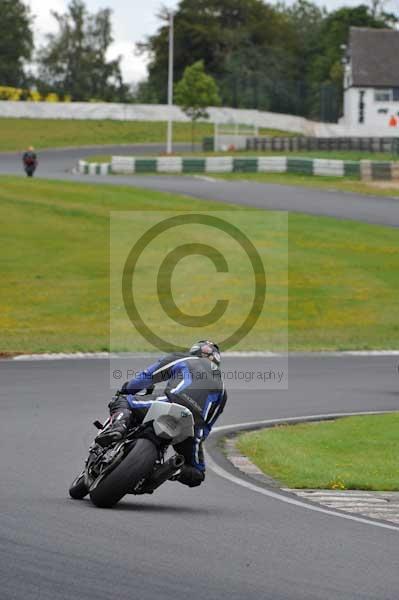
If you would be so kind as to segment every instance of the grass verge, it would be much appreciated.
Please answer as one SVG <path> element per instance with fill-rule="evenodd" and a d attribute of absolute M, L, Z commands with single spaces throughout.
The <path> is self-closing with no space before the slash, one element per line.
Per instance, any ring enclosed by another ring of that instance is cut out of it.
<path fill-rule="evenodd" d="M 299 157 L 300 158 L 320 158 L 332 160 L 359 161 L 359 160 L 390 161 L 399 160 L 399 156 L 390 152 L 378 152 L 356 151 L 341 151 L 337 150 L 323 151 L 298 151 L 294 152 L 284 151 L 263 151 L 242 150 L 234 152 L 234 155 L 251 156 L 287 156 L 291 158 Z M 230 153 L 226 152 L 224 153 L 227 155 Z"/>
<path fill-rule="evenodd" d="M 3 244 L 3 251 L 0 257 L 0 270 L 2 277 L 0 308 L 0 352 L 94 351 L 109 350 L 109 211 L 150 210 L 212 208 L 214 204 L 191 200 L 169 194 L 129 188 L 31 180 L 14 177 L 1 177 L 0 196 L 0 234 Z"/>
<path fill-rule="evenodd" d="M 221 155 L 238 157 L 271 156 L 287 156 L 290 158 L 321 158 L 331 160 L 358 161 L 362 160 L 385 161 L 394 161 L 399 159 L 398 155 L 388 152 L 337 151 L 296 151 L 292 152 L 288 151 L 265 151 L 243 150 L 236 150 L 232 152 L 227 151 L 223 152 L 193 152 L 179 153 L 179 155 L 190 157 L 200 157 Z"/>
<path fill-rule="evenodd" d="M 0 118 L 0 151 L 21 151 L 31 144 L 35 149 L 91 145 L 149 143 L 166 142 L 167 122 L 155 121 L 134 121 L 51 119 L 12 119 Z M 191 142 L 191 123 L 173 122 L 173 138 L 175 142 Z M 195 142 L 201 142 L 203 137 L 213 135 L 213 123 L 197 123 L 194 132 L 194 138 Z M 263 129 L 262 135 L 287 135 L 285 131 Z"/>
<path fill-rule="evenodd" d="M 397 181 L 390 183 L 390 181 L 374 181 L 368 183 L 347 177 L 320 176 L 308 175 L 300 175 L 293 173 L 240 173 L 218 173 L 204 174 L 216 179 L 224 179 L 228 181 L 244 181 L 306 187 L 316 189 L 325 189 L 331 191 L 340 191 L 359 194 L 386 197 L 395 197 L 399 196 L 399 187 Z M 110 162 L 111 156 L 99 155 L 87 159 L 88 162 Z M 174 175 L 190 176 L 189 172 L 185 174 L 177 173 Z M 135 176 L 140 175 L 140 173 L 135 173 Z"/>
<path fill-rule="evenodd" d="M 270 429 L 243 434 L 238 437 L 237 445 L 241 452 L 250 458 L 260 469 L 286 486 L 293 488 L 385 490 L 399 490 L 399 439 L 398 435 L 399 421 L 399 414 L 387 414 L 344 418 L 326 422 L 280 426 Z"/>
<path fill-rule="evenodd" d="M 393 184 L 389 188 L 389 181 L 384 183 L 388 187 L 378 187 L 379 182 L 372 182 L 368 183 L 347 177 L 338 177 L 306 175 L 298 175 L 294 173 L 232 173 L 218 174 L 212 173 L 212 177 L 233 181 L 246 181 L 296 186 L 320 189 L 334 190 L 355 193 L 363 195 L 384 196 L 392 197 L 399 196 L 399 189 Z"/>
<path fill-rule="evenodd" d="M 3 242 L 0 266 L 2 277 L 0 308 L 0 352 L 85 351 L 107 350 L 109 345 L 109 211 L 137 210 L 144 221 L 148 210 L 239 210 L 235 207 L 136 188 L 2 177 L 0 189 L 0 234 Z M 286 327 L 280 308 L 288 300 L 289 311 L 288 328 L 290 350 L 399 348 L 399 325 L 397 319 L 397 299 L 399 291 L 399 238 L 397 229 L 299 214 L 289 214 L 289 240 L 272 223 L 253 229 L 252 235 L 264 241 L 265 248 L 279 238 L 282 251 L 288 243 L 289 258 L 288 291 L 286 284 L 286 274 L 273 264 L 268 270 L 267 318 L 236 349 L 279 349 L 279 332 Z M 177 282 L 191 281 L 193 293 L 204 284 L 194 279 L 190 261 L 182 261 Z M 136 338 L 129 350 L 151 349 Z M 205 295 L 201 305 L 211 308 L 216 297 Z M 169 332 L 175 339 L 179 328 L 173 323 Z M 236 295 L 241 295 L 240 286 L 230 286 Z M 232 322 L 241 316 L 239 304 Z M 147 277 L 144 272 L 143 289 Z"/>

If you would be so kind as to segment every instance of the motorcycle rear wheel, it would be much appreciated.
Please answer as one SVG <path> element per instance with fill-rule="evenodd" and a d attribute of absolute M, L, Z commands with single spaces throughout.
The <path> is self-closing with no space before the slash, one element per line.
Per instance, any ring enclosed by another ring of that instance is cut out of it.
<path fill-rule="evenodd" d="M 135 445 L 129 453 L 115 469 L 101 481 L 97 486 L 90 490 L 90 499 L 97 507 L 104 508 L 111 508 L 121 500 L 123 496 L 127 494 L 132 487 L 151 472 L 158 456 L 157 450 L 154 444 L 148 439 L 138 439 Z"/>

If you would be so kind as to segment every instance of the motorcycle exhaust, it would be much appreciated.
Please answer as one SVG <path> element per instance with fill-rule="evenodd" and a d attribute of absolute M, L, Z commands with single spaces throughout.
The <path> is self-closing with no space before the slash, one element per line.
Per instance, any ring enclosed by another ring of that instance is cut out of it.
<path fill-rule="evenodd" d="M 166 462 L 168 462 L 170 461 L 176 469 L 179 469 L 184 465 L 185 461 L 184 457 L 181 455 L 175 455 L 169 459 L 170 460 Z"/>
<path fill-rule="evenodd" d="M 147 479 L 141 491 L 148 493 L 153 491 L 165 482 L 178 473 L 178 472 L 184 464 L 186 459 L 181 455 L 174 455 L 157 468 L 152 474 L 149 479 Z"/>

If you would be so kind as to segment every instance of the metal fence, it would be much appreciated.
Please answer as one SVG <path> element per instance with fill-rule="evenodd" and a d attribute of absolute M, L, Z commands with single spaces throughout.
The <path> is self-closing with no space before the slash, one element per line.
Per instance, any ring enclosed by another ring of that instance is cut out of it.
<path fill-rule="evenodd" d="M 246 150 L 265 151 L 281 151 L 285 152 L 296 151 L 353 151 L 376 152 L 383 152 L 397 154 L 399 153 L 399 138 L 371 137 L 344 137 L 324 138 L 297 136 L 299 137 L 259 137 L 247 138 L 246 145 Z"/>

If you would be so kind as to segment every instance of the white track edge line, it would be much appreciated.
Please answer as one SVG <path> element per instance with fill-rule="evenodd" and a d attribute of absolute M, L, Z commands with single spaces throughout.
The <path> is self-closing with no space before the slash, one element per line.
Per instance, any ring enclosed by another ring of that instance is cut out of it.
<path fill-rule="evenodd" d="M 206 454 L 207 463 L 212 471 L 219 476 L 233 483 L 245 488 L 263 495 L 285 503 L 316 512 L 345 519 L 381 528 L 399 532 L 399 526 L 390 525 L 362 517 L 357 517 L 351 514 L 346 514 L 307 503 L 302 501 L 259 486 L 231 474 L 223 468 L 216 464 L 207 451 Z M 373 415 L 390 413 L 395 411 L 362 411 L 364 412 L 346 413 L 332 413 L 321 415 L 312 415 L 257 421 L 217 427 L 212 430 L 215 432 L 219 432 L 237 429 L 238 430 L 257 425 L 261 426 L 299 420 L 323 419 L 337 417 L 369 415 Z"/>

